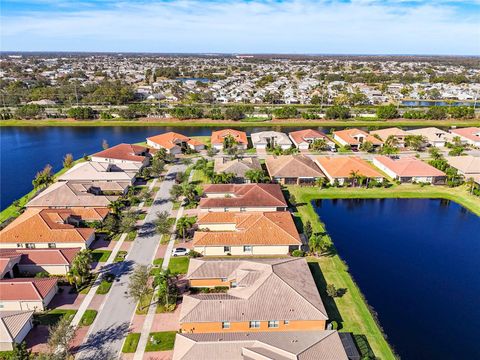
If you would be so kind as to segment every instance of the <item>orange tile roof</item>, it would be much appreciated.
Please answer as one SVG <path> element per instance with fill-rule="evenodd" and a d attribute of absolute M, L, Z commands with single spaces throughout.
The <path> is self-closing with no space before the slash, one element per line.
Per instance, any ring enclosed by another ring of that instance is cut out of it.
<path fill-rule="evenodd" d="M 408 177 L 413 176 L 433 176 L 431 177 L 445 176 L 445 173 L 426 163 L 414 157 L 404 157 L 397 159 L 393 159 L 389 157 L 385 156 L 378 156 L 374 159 L 379 162 L 399 176 L 401 177 L 404 176 Z"/>
<path fill-rule="evenodd" d="M 300 245 L 301 241 L 290 212 L 267 212 L 235 213 L 209 212 L 200 217 L 198 221 L 199 228 L 208 227 L 208 224 L 229 223 L 234 223 L 237 231 L 197 231 L 194 236 L 193 243 L 194 246 L 220 246 L 243 245 Z"/>
<path fill-rule="evenodd" d="M 95 220 L 99 221 L 104 220 L 109 213 L 111 211 L 107 208 L 93 208 L 91 207 L 87 208 L 73 207 L 68 209 L 73 213 L 73 215 L 81 217 L 83 220 L 88 221 L 95 221 Z"/>
<path fill-rule="evenodd" d="M 234 137 L 235 141 L 240 144 L 244 144 L 247 145 L 248 143 L 247 136 L 245 132 L 232 129 L 223 129 L 221 130 L 212 132 L 211 139 L 211 144 L 223 144 L 224 138 L 230 135 Z"/>
<path fill-rule="evenodd" d="M 232 194 L 232 197 L 214 198 L 201 198 L 199 205 L 200 208 L 224 207 L 261 207 L 266 206 L 287 207 L 281 188 L 279 184 L 213 184 L 204 186 L 204 193 L 219 193 Z"/>
<path fill-rule="evenodd" d="M 194 146 L 199 145 L 204 145 L 199 141 L 188 137 L 178 133 L 172 132 L 168 132 L 166 133 L 147 138 L 149 140 L 155 143 L 168 150 L 174 148 L 178 142 L 185 142 Z"/>
<path fill-rule="evenodd" d="M 71 210 L 63 209 L 51 209 L 29 208 L 27 210 L 0 232 L 0 243 L 81 243 L 86 241 L 96 230 L 89 228 L 77 228 L 72 225 L 64 222 L 68 217 L 73 215 Z"/>
<path fill-rule="evenodd" d="M 377 171 L 364 160 L 354 156 L 349 156 L 327 157 L 319 156 L 315 158 L 315 159 L 325 173 L 327 173 L 330 177 L 335 178 L 348 178 L 354 171 L 359 173 L 359 175 L 374 178 L 379 178 L 384 176 L 381 173 Z"/>
<path fill-rule="evenodd" d="M 317 130 L 311 129 L 304 129 L 306 130 L 301 130 L 289 133 L 290 137 L 294 140 L 294 142 L 298 144 L 306 142 L 305 138 L 310 139 L 324 139 L 327 141 L 332 141 L 325 134 Z"/>
<path fill-rule="evenodd" d="M 32 301 L 43 300 L 57 284 L 57 278 L 17 278 L 15 279 L 6 279 L 0 280 L 0 300 L 5 301 Z"/>
<path fill-rule="evenodd" d="M 122 143 L 94 154 L 91 156 L 96 157 L 107 158 L 125 160 L 143 162 L 145 159 L 145 155 L 148 151 L 147 147 L 137 145 Z"/>
<path fill-rule="evenodd" d="M 361 134 L 365 136 L 365 141 L 369 141 L 370 142 L 374 145 L 379 145 L 383 144 L 383 142 L 375 137 L 362 130 L 353 128 L 355 129 L 347 129 L 333 132 L 335 133 L 333 134 L 339 137 L 346 142 L 351 145 L 360 145 L 361 143 L 353 137 L 356 135 Z"/>

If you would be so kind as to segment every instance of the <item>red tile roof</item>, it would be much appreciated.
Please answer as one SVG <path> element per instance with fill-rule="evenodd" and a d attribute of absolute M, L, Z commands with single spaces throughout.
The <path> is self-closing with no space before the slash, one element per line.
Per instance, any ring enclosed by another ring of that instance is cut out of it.
<path fill-rule="evenodd" d="M 461 136 L 475 142 L 480 142 L 480 128 L 478 127 L 469 127 L 465 128 L 459 128 L 450 130 L 451 133 L 455 135 Z"/>
<path fill-rule="evenodd" d="M 94 157 L 108 158 L 115 159 L 132 161 L 143 162 L 145 159 L 145 155 L 141 155 L 148 152 L 148 148 L 142 146 L 130 144 L 122 143 L 106 149 L 92 155 Z"/>
<path fill-rule="evenodd" d="M 230 207 L 265 207 L 263 206 L 287 207 L 281 188 L 279 184 L 213 184 L 204 186 L 204 194 L 212 193 L 221 194 L 231 194 L 231 197 L 213 198 L 202 198 L 199 204 L 199 208 Z"/>
<path fill-rule="evenodd" d="M 245 132 L 232 129 L 223 129 L 221 130 L 212 132 L 211 139 L 211 144 L 216 144 L 218 145 L 223 144 L 224 138 L 228 136 L 233 136 L 233 137 L 237 143 L 247 145 L 248 143 L 247 136 Z"/>
<path fill-rule="evenodd" d="M 0 260 L 13 256 L 21 256 L 20 264 L 27 265 L 70 265 L 72 262 L 74 257 L 80 250 L 80 248 L 59 248 L 37 249 L 25 249 L 0 249 Z"/>
<path fill-rule="evenodd" d="M 57 284 L 57 278 L 18 278 L 16 279 L 6 279 L 0 280 L 0 300 L 5 301 L 30 301 L 43 300 Z"/>

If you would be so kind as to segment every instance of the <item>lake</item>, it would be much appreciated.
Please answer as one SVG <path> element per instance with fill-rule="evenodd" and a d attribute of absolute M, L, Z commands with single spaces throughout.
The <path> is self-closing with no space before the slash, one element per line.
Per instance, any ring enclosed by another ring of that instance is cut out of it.
<path fill-rule="evenodd" d="M 190 136 L 209 136 L 216 127 L 140 127 L 0 127 L 0 206 L 2 210 L 8 206 L 16 199 L 20 198 L 32 189 L 31 182 L 37 172 L 47 164 L 52 165 L 55 172 L 61 169 L 63 156 L 67 153 L 72 153 L 75 159 L 79 158 L 86 154 L 91 154 L 101 150 L 102 139 L 106 139 L 110 146 L 120 143 L 134 143 L 144 141 L 147 137 L 170 131 L 174 131 Z M 248 133 L 269 130 L 282 131 L 281 127 L 245 127 L 240 129 Z M 302 127 L 287 127 L 282 130 L 288 132 L 302 129 Z M 316 128 L 328 133 L 331 128 Z"/>
<path fill-rule="evenodd" d="M 377 312 L 381 324 L 391 343 L 402 359 L 480 359 L 480 271 L 480 218 L 459 205 L 445 200 L 415 199 L 347 199 L 343 200 L 322 200 L 313 202 L 314 208 L 324 223 L 336 246 L 338 253 L 347 263 L 350 271 L 369 303 Z"/>

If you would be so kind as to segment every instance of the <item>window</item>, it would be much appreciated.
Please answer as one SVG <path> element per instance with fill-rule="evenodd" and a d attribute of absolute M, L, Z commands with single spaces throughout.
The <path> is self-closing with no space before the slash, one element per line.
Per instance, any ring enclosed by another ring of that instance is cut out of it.
<path fill-rule="evenodd" d="M 244 207 L 240 207 L 240 212 L 245 212 L 246 210 L 246 208 Z"/>
<path fill-rule="evenodd" d="M 227 278 L 221 278 L 221 282 L 227 282 Z"/>
<path fill-rule="evenodd" d="M 27 243 L 26 242 L 25 247 L 29 249 L 33 249 L 35 248 L 35 244 L 33 243 Z"/>
<path fill-rule="evenodd" d="M 244 246 L 243 248 L 243 252 L 251 252 L 252 250 L 252 246 L 246 245 L 248 246 Z"/>
<path fill-rule="evenodd" d="M 19 243 L 17 243 L 17 248 L 22 248 L 23 246 L 23 244 Z"/>
<path fill-rule="evenodd" d="M 268 328 L 278 328 L 279 326 L 279 321 L 275 320 L 271 320 L 273 321 L 268 321 Z"/>
<path fill-rule="evenodd" d="M 230 322 L 222 322 L 222 329 L 230 329 Z"/>
<path fill-rule="evenodd" d="M 252 328 L 260 328 L 260 321 L 250 321 L 249 323 L 249 327 Z"/>
<path fill-rule="evenodd" d="M 289 325 L 289 320 L 284 320 L 284 325 Z"/>
<path fill-rule="evenodd" d="M 48 243 L 48 247 L 51 248 L 56 248 L 56 243 Z"/>
<path fill-rule="evenodd" d="M 231 251 L 231 247 L 229 246 L 224 246 L 224 252 L 226 253 L 230 253 Z"/>

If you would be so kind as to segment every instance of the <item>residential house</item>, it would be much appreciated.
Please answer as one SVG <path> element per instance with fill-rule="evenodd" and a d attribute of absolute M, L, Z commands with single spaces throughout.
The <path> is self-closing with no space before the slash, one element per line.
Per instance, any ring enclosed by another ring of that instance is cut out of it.
<path fill-rule="evenodd" d="M 88 248 L 95 238 L 95 230 L 88 227 L 78 227 L 81 223 L 82 219 L 80 217 L 73 215 L 71 211 L 67 209 L 51 209 L 29 208 L 0 232 L 0 249 L 23 248 L 31 249 L 38 248 Z"/>
<path fill-rule="evenodd" d="M 301 331 L 267 332 L 199 333 L 180 333 L 176 335 L 173 360 L 208 360 L 212 359 L 221 360 L 256 360 L 271 359 L 294 360 L 326 359 L 331 360 L 360 360 L 360 356 L 352 337 L 349 333 L 340 333 L 335 330 L 311 331 Z"/>
<path fill-rule="evenodd" d="M 375 147 L 381 147 L 384 142 L 362 130 L 353 128 L 355 129 L 347 129 L 338 131 L 334 131 L 334 138 L 337 142 L 343 146 L 349 146 L 353 149 L 359 149 L 364 142 L 369 142 Z"/>
<path fill-rule="evenodd" d="M 445 184 L 446 178 L 446 174 L 443 172 L 417 158 L 409 156 L 399 158 L 399 157 L 394 158 L 386 156 L 376 156 L 373 160 L 373 164 L 392 178 L 401 182 L 402 183 L 410 183 L 414 182 L 435 184 L 433 185 L 441 184 Z"/>
<path fill-rule="evenodd" d="M 320 332 L 325 330 L 328 316 L 305 258 L 289 258 L 278 259 L 225 259 L 219 260 L 191 259 L 187 276 L 191 287 L 204 287 L 227 286 L 228 290 L 223 293 L 201 293 L 194 295 L 184 295 L 180 316 L 181 333 L 216 333 L 306 331 Z"/>
<path fill-rule="evenodd" d="M 125 182 L 131 185 L 135 182 L 135 178 L 141 166 L 134 163 L 111 163 L 103 162 L 89 161 L 76 164 L 57 179 L 61 182 L 67 181 L 80 182 Z"/>
<path fill-rule="evenodd" d="M 292 142 L 286 134 L 281 132 L 271 131 L 264 131 L 262 132 L 252 133 L 251 136 L 252 143 L 254 148 L 262 150 L 269 148 L 273 149 L 274 148 L 279 147 L 283 150 L 291 149 L 292 145 Z"/>
<path fill-rule="evenodd" d="M 391 127 L 393 128 L 387 128 L 378 130 L 370 131 L 370 134 L 375 137 L 379 137 L 384 143 L 389 137 L 392 137 L 396 139 L 398 148 L 402 148 L 405 147 L 405 138 L 408 134 L 407 132 L 401 129 L 396 127 Z"/>
<path fill-rule="evenodd" d="M 383 180 L 383 175 L 372 167 L 364 160 L 358 157 L 354 156 L 331 157 L 317 156 L 315 161 L 332 185 L 337 181 L 339 185 L 350 183 L 353 175 L 364 177 L 368 183 L 371 178 L 381 183 Z"/>
<path fill-rule="evenodd" d="M 302 151 L 305 151 L 309 149 L 312 143 L 313 143 L 317 140 L 324 140 L 332 152 L 336 147 L 334 142 L 328 137 L 323 133 L 317 130 L 309 129 L 304 129 L 306 130 L 301 130 L 289 133 L 289 137 L 297 148 Z"/>
<path fill-rule="evenodd" d="M 281 212 L 211 212 L 200 214 L 197 223 L 198 229 L 195 233 L 192 244 L 194 250 L 205 256 L 232 255 L 285 255 L 294 250 L 299 249 L 302 244 L 291 214 L 285 210 Z"/>
<path fill-rule="evenodd" d="M 4 311 L 29 311 L 40 312 L 45 310 L 50 302 L 58 291 L 57 280 L 56 278 L 18 278 L 14 279 L 4 279 L 0 280 L 0 308 Z"/>
<path fill-rule="evenodd" d="M 449 132 L 455 136 L 459 136 L 462 141 L 468 144 L 476 147 L 480 147 L 480 128 L 476 127 L 469 127 L 465 128 L 451 129 Z"/>
<path fill-rule="evenodd" d="M 28 249 L 23 248 L 19 249 L 0 249 L 0 266 L 5 261 L 9 264 L 4 270 L 0 267 L 2 274 L 1 278 L 9 277 L 13 278 L 19 275 L 29 275 L 33 276 L 40 272 L 45 272 L 52 275 L 66 275 L 70 269 L 73 259 L 80 250 L 80 248 L 42 248 Z"/>
<path fill-rule="evenodd" d="M 200 200 L 198 208 L 203 211 L 218 212 L 246 212 L 259 211 L 264 212 L 281 211 L 285 211 L 288 207 L 282 191 L 280 185 L 276 184 L 212 184 L 210 185 L 205 185 L 203 191 L 203 198 Z"/>
<path fill-rule="evenodd" d="M 165 149 L 169 153 L 174 155 L 179 154 L 188 149 L 196 151 L 204 150 L 205 145 L 198 140 L 188 137 L 178 133 L 172 132 L 168 132 L 166 133 L 147 138 L 147 145 L 152 147 L 156 149 Z"/>
<path fill-rule="evenodd" d="M 106 149 L 91 155 L 91 160 L 94 162 L 101 162 L 117 164 L 132 163 L 136 165 L 140 168 L 148 165 L 150 160 L 151 154 L 150 156 L 149 148 L 142 146 L 123 143 Z"/>
<path fill-rule="evenodd" d="M 250 181 L 244 177 L 246 173 L 251 170 L 263 170 L 257 158 L 255 157 L 247 157 L 236 159 L 231 159 L 223 157 L 215 158 L 214 167 L 214 173 L 231 173 L 235 175 L 234 182 L 237 183 L 249 183 Z"/>
<path fill-rule="evenodd" d="M 231 129 L 224 129 L 212 132 L 211 139 L 211 145 L 213 149 L 219 150 L 223 150 L 224 140 L 227 137 L 232 137 L 235 143 L 237 148 L 241 150 L 246 150 L 248 146 L 247 136 L 245 132 Z"/>
<path fill-rule="evenodd" d="M 19 344 L 22 342 L 33 327 L 33 317 L 34 311 L 0 311 L 0 351 L 12 351 L 14 344 Z"/>
<path fill-rule="evenodd" d="M 267 156 L 265 160 L 265 164 L 272 181 L 285 185 L 304 185 L 313 184 L 317 179 L 326 177 L 311 158 L 303 155 L 286 155 L 284 156 Z"/>
<path fill-rule="evenodd" d="M 444 147 L 446 142 L 452 142 L 454 135 L 440 129 L 433 127 L 424 128 L 409 130 L 407 131 L 408 135 L 412 135 L 421 136 L 425 138 L 428 145 L 436 147 Z"/>
<path fill-rule="evenodd" d="M 60 182 L 56 182 L 41 192 L 26 204 L 26 208 L 66 208 L 81 214 L 85 211 L 92 220 L 100 220 L 99 217 L 103 218 L 109 213 L 105 210 L 111 202 L 118 199 L 120 195 L 104 195 L 102 189 L 97 186 L 101 186 L 105 189 L 112 189 L 104 191 L 107 193 L 124 193 L 128 187 L 128 183 L 114 182 L 98 184 L 94 183 Z M 85 220 L 89 220 L 86 216 Z"/>
<path fill-rule="evenodd" d="M 480 157 L 476 157 L 471 155 L 465 156 L 450 156 L 446 158 L 449 165 L 457 170 L 458 174 L 462 175 L 466 179 L 473 178 L 477 184 L 480 184 Z"/>

